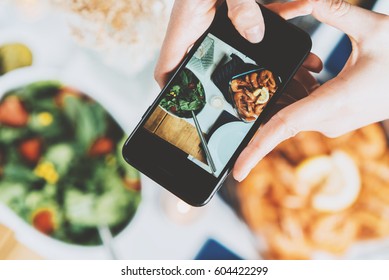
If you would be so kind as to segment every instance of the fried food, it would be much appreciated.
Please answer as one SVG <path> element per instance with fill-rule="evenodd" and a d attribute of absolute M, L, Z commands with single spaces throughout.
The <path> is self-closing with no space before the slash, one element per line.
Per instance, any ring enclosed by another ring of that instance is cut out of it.
<path fill-rule="evenodd" d="M 385 134 L 380 124 L 374 124 L 335 139 L 329 139 L 318 133 L 312 132 L 302 133 L 280 145 L 254 168 L 247 179 L 240 183 L 237 189 L 241 207 L 241 214 L 251 229 L 260 240 L 265 240 L 266 249 L 261 251 L 263 256 L 274 259 L 308 259 L 313 257 L 316 252 L 325 252 L 341 256 L 354 244 L 363 240 L 377 240 L 389 236 L 389 149 Z"/>
<path fill-rule="evenodd" d="M 230 89 L 232 93 L 235 106 L 240 116 L 243 120 L 248 122 L 255 121 L 257 117 L 261 114 L 264 108 L 277 89 L 277 82 L 272 72 L 268 70 L 261 70 L 259 71 L 253 72 L 237 78 L 233 79 L 230 84 Z"/>
<path fill-rule="evenodd" d="M 347 153 L 337 150 L 332 152 L 330 156 L 325 155 L 313 157 L 302 162 L 296 169 L 298 180 L 297 186 L 300 194 L 304 196 L 311 194 L 311 204 L 314 209 L 325 212 L 338 212 L 349 207 L 354 203 L 360 193 L 361 185 L 361 181 L 359 171 L 354 161 Z"/>

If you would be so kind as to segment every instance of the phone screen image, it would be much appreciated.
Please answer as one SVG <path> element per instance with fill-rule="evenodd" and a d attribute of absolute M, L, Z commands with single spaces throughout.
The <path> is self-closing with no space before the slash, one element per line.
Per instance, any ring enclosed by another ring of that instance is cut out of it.
<path fill-rule="evenodd" d="M 142 126 L 151 134 L 162 139 L 188 155 L 186 158 L 216 177 L 220 175 L 256 120 L 261 114 L 281 84 L 281 78 L 270 69 L 256 63 L 251 59 L 210 33 L 205 37 L 193 55 L 185 66 L 181 68 L 164 92 L 157 106 Z"/>

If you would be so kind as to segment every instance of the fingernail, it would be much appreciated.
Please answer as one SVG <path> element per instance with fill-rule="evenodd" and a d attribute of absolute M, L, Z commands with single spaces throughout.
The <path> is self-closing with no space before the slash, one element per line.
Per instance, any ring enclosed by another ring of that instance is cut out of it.
<path fill-rule="evenodd" d="M 236 181 L 241 182 L 247 177 L 250 171 L 247 171 L 245 170 L 241 172 L 235 176 L 234 177 Z"/>
<path fill-rule="evenodd" d="M 242 180 L 241 175 L 235 175 L 234 178 L 236 181 L 241 182 L 243 179 Z"/>
<path fill-rule="evenodd" d="M 251 28 L 246 30 L 245 33 L 245 35 L 246 39 L 252 43 L 258 43 L 262 40 L 263 36 L 263 32 L 260 26 L 255 26 Z"/>

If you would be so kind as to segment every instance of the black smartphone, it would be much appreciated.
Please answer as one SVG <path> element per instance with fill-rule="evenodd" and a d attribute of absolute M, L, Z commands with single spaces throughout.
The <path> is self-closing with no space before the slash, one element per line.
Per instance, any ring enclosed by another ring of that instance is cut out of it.
<path fill-rule="evenodd" d="M 218 8 L 212 24 L 191 49 L 154 102 L 145 113 L 136 128 L 129 137 L 123 148 L 123 156 L 127 162 L 171 192 L 192 206 L 204 206 L 220 187 L 231 170 L 239 154 L 248 143 L 309 53 L 312 45 L 309 35 L 264 7 L 260 5 L 264 19 L 266 28 L 263 41 L 257 44 L 250 43 L 237 32 L 229 18 L 226 3 Z"/>

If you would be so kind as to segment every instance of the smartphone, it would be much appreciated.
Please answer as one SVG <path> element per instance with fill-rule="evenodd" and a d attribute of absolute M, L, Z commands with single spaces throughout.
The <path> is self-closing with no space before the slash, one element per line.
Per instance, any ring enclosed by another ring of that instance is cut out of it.
<path fill-rule="evenodd" d="M 264 18 L 266 29 L 264 38 L 260 43 L 252 44 L 239 34 L 228 17 L 227 4 L 221 4 L 210 27 L 193 46 L 154 102 L 143 115 L 140 122 L 127 140 L 123 148 L 124 159 L 130 164 L 162 186 L 189 204 L 195 206 L 205 205 L 218 190 L 231 170 L 238 156 L 248 143 L 309 53 L 312 45 L 309 35 L 264 7 L 260 6 Z"/>

